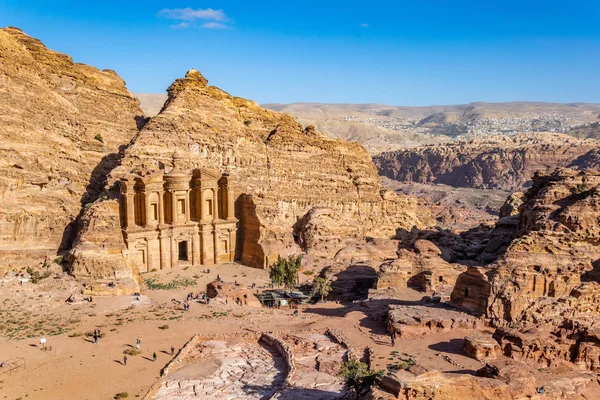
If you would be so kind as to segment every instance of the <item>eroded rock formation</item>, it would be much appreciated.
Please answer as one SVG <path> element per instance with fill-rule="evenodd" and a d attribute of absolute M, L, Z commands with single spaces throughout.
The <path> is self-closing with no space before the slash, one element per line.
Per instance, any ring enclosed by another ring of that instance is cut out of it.
<path fill-rule="evenodd" d="M 47 256 L 54 257 L 59 247 L 68 248 L 75 234 L 73 222 L 84 204 L 94 201 L 104 187 L 106 174 L 114 167 L 120 145 L 127 144 L 137 132 L 144 117 L 138 102 L 127 90 L 124 82 L 114 71 L 97 69 L 87 65 L 74 62 L 69 56 L 49 50 L 38 40 L 27 35 L 17 28 L 0 29 L 0 140 L 0 270 L 18 269 L 35 264 Z"/>
<path fill-rule="evenodd" d="M 598 282 L 598 261 L 600 257 L 600 191 L 600 174 L 596 172 L 561 169 L 549 175 L 536 174 L 533 179 L 533 186 L 525 195 L 524 203 L 520 207 L 520 220 L 517 230 L 517 237 L 512 241 L 505 254 L 496 262 L 486 267 L 474 267 L 459 276 L 452 295 L 452 303 L 479 315 L 485 315 L 498 329 L 495 335 L 505 354 L 513 358 L 555 367 L 561 362 L 571 362 L 584 369 L 596 370 L 600 361 L 597 318 L 600 310 L 600 286 Z"/>
<path fill-rule="evenodd" d="M 176 148 L 183 154 L 180 169 L 208 168 L 230 174 L 236 182 L 235 213 L 240 222 L 237 249 L 241 262 L 250 266 L 264 268 L 280 254 L 299 252 L 301 247 L 310 254 L 312 249 L 324 256 L 332 256 L 345 247 L 347 238 L 394 237 L 397 228 L 425 227 L 433 223 L 430 214 L 419 208 L 416 200 L 408 196 L 399 196 L 383 189 L 369 155 L 359 144 L 329 139 L 309 128 L 303 129 L 293 117 L 263 109 L 251 101 L 232 96 L 215 87 L 208 86 L 207 81 L 198 71 L 190 70 L 184 78 L 176 80 L 168 89 L 169 97 L 161 113 L 148 122 L 124 153 L 119 166 L 110 173 L 108 185 L 127 174 L 170 167 L 172 153 Z M 90 237 L 88 230 L 98 225 L 94 222 L 86 224 L 80 236 Z M 76 262 L 80 250 L 76 246 L 72 254 Z M 113 251 L 114 258 L 128 257 Z M 113 235 L 118 236 L 121 231 L 114 230 Z"/>
<path fill-rule="evenodd" d="M 439 144 L 378 154 L 374 159 L 380 174 L 391 179 L 405 182 L 436 183 L 459 187 L 498 189 L 510 191 L 518 191 L 530 183 L 531 176 L 537 171 L 552 172 L 556 167 L 567 167 L 594 148 L 598 148 L 600 143 L 594 140 L 582 140 L 565 135 L 546 132 L 522 133 L 512 136 L 495 136 L 458 141 L 447 144 Z"/>

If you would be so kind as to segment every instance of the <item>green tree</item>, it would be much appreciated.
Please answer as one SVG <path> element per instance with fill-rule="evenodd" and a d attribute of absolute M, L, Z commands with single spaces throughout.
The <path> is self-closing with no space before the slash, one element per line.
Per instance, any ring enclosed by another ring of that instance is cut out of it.
<path fill-rule="evenodd" d="M 284 283 L 285 279 L 285 260 L 279 255 L 277 261 L 269 267 L 269 276 L 272 281 L 275 285 L 280 286 Z"/>
<path fill-rule="evenodd" d="M 285 258 L 279 256 L 276 262 L 269 267 L 269 276 L 273 283 L 279 286 L 284 285 L 287 289 L 296 287 L 298 283 L 298 272 L 301 267 L 302 255 L 296 256 L 292 255 Z"/>
<path fill-rule="evenodd" d="M 346 384 L 350 389 L 354 391 L 356 398 L 358 398 L 359 394 L 378 382 L 381 378 L 382 372 L 370 371 L 366 363 L 354 359 L 350 359 L 342 364 L 341 368 L 338 375 L 344 378 Z"/>
<path fill-rule="evenodd" d="M 313 296 L 317 294 L 320 296 L 321 301 L 324 301 L 324 298 L 330 294 L 331 290 L 331 282 L 328 280 L 324 278 L 318 277 L 316 277 L 313 282 L 312 294 Z"/>

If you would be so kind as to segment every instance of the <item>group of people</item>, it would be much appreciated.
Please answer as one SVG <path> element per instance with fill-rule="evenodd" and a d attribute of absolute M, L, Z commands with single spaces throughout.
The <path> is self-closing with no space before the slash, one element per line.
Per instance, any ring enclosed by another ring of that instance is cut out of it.
<path fill-rule="evenodd" d="M 141 341 L 139 337 L 136 340 L 136 349 L 139 350 L 141 346 Z M 170 355 L 174 357 L 175 351 L 175 350 L 174 346 L 170 346 Z M 157 356 L 156 352 L 153 352 L 152 357 L 152 361 L 156 363 L 157 357 Z M 127 364 L 128 359 L 127 355 L 124 355 L 123 360 L 123 365 L 126 366 Z M 99 333 L 99 328 L 98 331 Z"/>

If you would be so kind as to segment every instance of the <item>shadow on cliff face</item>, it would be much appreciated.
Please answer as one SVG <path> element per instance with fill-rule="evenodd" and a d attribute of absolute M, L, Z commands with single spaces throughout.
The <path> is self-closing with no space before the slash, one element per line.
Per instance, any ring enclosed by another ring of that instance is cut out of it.
<path fill-rule="evenodd" d="M 321 277 L 326 277 L 331 274 L 330 280 L 332 280 L 331 287 L 331 294 L 327 297 L 343 301 L 349 301 L 367 299 L 369 290 L 374 288 L 378 278 L 377 271 L 371 266 L 363 264 L 354 264 L 342 269 L 336 273 L 331 270 L 335 267 L 327 267 L 322 270 Z"/>
<path fill-rule="evenodd" d="M 261 224 L 256 211 L 256 205 L 251 195 L 247 194 L 242 194 L 235 200 L 235 214 L 239 222 L 236 246 L 236 257 L 238 261 L 247 266 L 258 268 L 265 268 L 265 255 L 262 247 L 259 243 L 261 233 L 260 230 Z"/>
<path fill-rule="evenodd" d="M 107 176 L 115 167 L 119 165 L 123 152 L 126 147 L 125 145 L 120 145 L 118 153 L 110 153 L 104 156 L 92 171 L 90 177 L 86 190 L 81 197 L 80 201 L 81 207 L 77 216 L 65 227 L 58 252 L 64 252 L 70 250 L 77 234 L 78 229 L 81 218 L 87 209 L 87 205 L 94 202 L 105 192 L 105 188 L 107 181 Z"/>
<path fill-rule="evenodd" d="M 151 118 L 150 117 L 146 117 L 142 115 L 139 115 L 134 117 L 138 131 L 142 129 Z"/>
<path fill-rule="evenodd" d="M 396 237 L 400 242 L 399 249 L 407 249 L 412 250 L 416 241 L 420 239 L 427 240 L 436 245 L 441 251 L 440 257 L 446 262 L 462 264 L 468 266 L 485 266 L 495 261 L 504 254 L 510 243 L 515 237 L 516 225 L 505 227 L 501 226 L 491 227 L 481 225 L 459 233 L 438 227 L 427 229 L 418 229 L 414 227 L 409 231 L 402 228 L 397 229 Z"/>
<path fill-rule="evenodd" d="M 596 259 L 592 264 L 592 270 L 586 272 L 581 275 L 581 281 L 584 282 L 596 282 L 600 284 L 600 259 Z"/>

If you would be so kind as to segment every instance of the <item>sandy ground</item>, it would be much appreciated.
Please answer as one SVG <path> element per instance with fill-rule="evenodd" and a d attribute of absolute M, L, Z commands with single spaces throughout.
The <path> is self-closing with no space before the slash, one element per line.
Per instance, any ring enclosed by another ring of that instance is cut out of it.
<path fill-rule="evenodd" d="M 399 360 L 411 358 L 426 368 L 455 373 L 471 373 L 482 366 L 479 362 L 461 355 L 462 339 L 470 332 L 456 331 L 426 335 L 420 338 L 397 340 L 396 346 L 392 347 L 383 322 L 369 316 L 385 306 L 382 300 L 359 302 L 344 305 L 330 302 L 302 307 L 297 317 L 288 309 L 259 309 L 234 305 L 204 304 L 192 303 L 190 311 L 184 312 L 181 305 L 172 303 L 171 299 L 183 300 L 187 293 L 203 291 L 207 283 L 215 279 L 218 271 L 224 281 L 236 281 L 248 285 L 255 283 L 259 286 L 268 281 L 266 271 L 235 265 L 212 267 L 210 274 L 202 272 L 202 268 L 191 268 L 145 274 L 144 279 L 155 278 L 162 283 L 186 277 L 196 280 L 196 286 L 171 290 L 144 290 L 139 301 L 132 296 L 95 298 L 92 303 L 67 304 L 63 301 L 79 285 L 70 277 L 38 284 L 5 281 L 0 284 L 0 361 L 16 357 L 26 358 L 26 369 L 0 375 L 0 399 L 111 399 L 119 392 L 127 392 L 130 398 L 141 398 L 158 379 L 161 368 L 171 360 L 170 347 L 178 349 L 195 334 L 228 333 L 246 330 L 269 331 L 338 328 L 345 330 L 352 346 L 371 346 L 374 351 L 374 369 L 385 369 Z M 123 350 L 134 347 L 137 337 L 141 340 L 141 355 L 129 356 L 127 366 L 123 365 Z M 400 295 L 407 300 L 420 299 L 424 294 L 407 289 Z M 90 337 L 84 334 L 100 327 L 103 336 L 96 345 Z M 42 350 L 39 339 L 46 336 L 50 351 Z M 24 331 L 30 337 L 15 339 Z M 444 360 L 443 355 L 451 357 L 454 363 Z M 157 355 L 157 362 L 151 361 L 154 351 Z"/>

